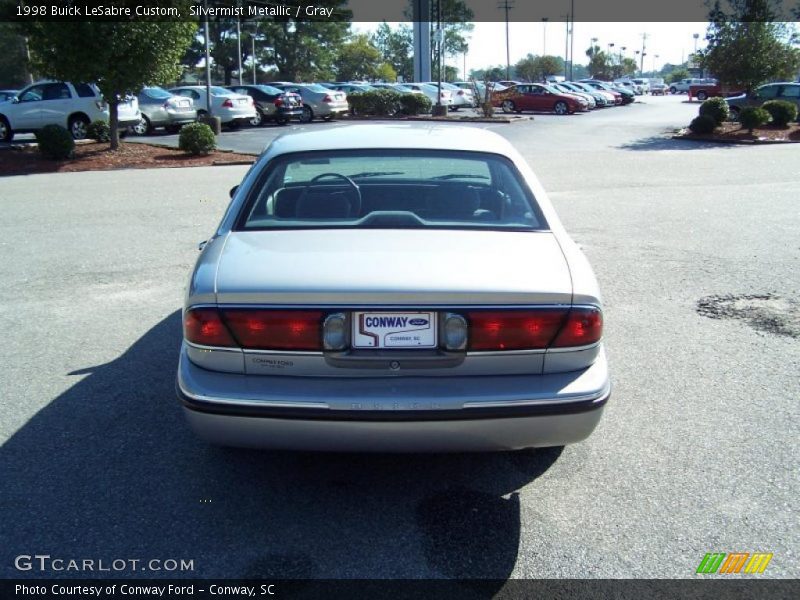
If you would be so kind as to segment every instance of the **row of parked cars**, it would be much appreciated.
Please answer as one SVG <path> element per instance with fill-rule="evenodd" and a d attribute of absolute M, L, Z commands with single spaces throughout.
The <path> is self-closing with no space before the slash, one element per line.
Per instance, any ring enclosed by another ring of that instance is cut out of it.
<path fill-rule="evenodd" d="M 520 113 L 524 111 L 551 112 L 562 115 L 591 110 L 598 108 L 629 104 L 635 100 L 635 92 L 617 84 L 593 79 L 588 79 L 575 82 L 566 81 L 543 84 L 537 83 L 525 83 L 507 82 L 513 84 L 498 91 L 496 86 L 492 95 L 492 104 L 507 113 Z"/>

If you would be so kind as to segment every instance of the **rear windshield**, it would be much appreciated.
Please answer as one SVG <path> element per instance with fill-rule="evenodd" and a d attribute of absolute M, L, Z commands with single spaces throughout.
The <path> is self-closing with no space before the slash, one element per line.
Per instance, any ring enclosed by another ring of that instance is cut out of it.
<path fill-rule="evenodd" d="M 415 150 L 373 150 L 369 151 L 332 151 L 291 154 L 277 157 L 268 164 L 244 205 L 237 222 L 237 230 L 331 228 L 434 228 L 512 230 L 538 230 L 548 228 L 530 190 L 511 161 L 497 155 L 472 152 Z"/>
<path fill-rule="evenodd" d="M 168 99 L 172 97 L 171 93 L 159 87 L 151 87 L 143 89 L 143 93 L 150 98 L 155 99 Z"/>

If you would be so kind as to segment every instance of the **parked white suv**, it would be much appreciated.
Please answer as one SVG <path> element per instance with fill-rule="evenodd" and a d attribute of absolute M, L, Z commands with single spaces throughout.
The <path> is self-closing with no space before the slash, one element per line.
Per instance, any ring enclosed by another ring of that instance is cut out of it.
<path fill-rule="evenodd" d="M 0 105 L 0 141 L 10 141 L 16 133 L 32 133 L 50 124 L 56 124 L 67 128 L 75 139 L 85 138 L 88 126 L 94 120 L 109 121 L 109 109 L 98 88 L 93 84 L 74 84 L 66 82 L 42 81 L 28 86 L 20 91 L 15 98 Z M 133 96 L 118 104 L 119 129 L 122 130 L 139 122 L 141 118 L 137 99 Z"/>
<path fill-rule="evenodd" d="M 669 89 L 670 93 L 674 94 L 681 93 L 688 93 L 690 86 L 701 84 L 715 84 L 718 82 L 714 79 L 692 78 L 688 78 L 671 83 Z"/>

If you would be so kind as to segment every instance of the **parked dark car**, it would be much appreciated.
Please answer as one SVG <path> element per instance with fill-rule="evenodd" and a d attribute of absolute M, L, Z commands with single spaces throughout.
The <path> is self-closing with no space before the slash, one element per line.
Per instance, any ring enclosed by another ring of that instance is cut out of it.
<path fill-rule="evenodd" d="M 742 94 L 737 96 L 725 98 L 728 104 L 733 117 L 738 119 L 739 111 L 743 108 L 750 106 L 761 106 L 764 102 L 772 100 L 781 100 L 791 102 L 796 104 L 800 111 L 800 82 L 796 83 L 790 82 L 780 82 L 763 85 L 751 92 L 750 95 Z"/>
<path fill-rule="evenodd" d="M 285 125 L 292 119 L 300 119 L 303 111 L 302 100 L 299 94 L 285 91 L 269 85 L 234 85 L 227 88 L 237 93 L 250 96 L 253 100 L 256 108 L 256 115 L 249 123 L 254 126 L 259 126 L 271 120 L 279 125 Z"/>

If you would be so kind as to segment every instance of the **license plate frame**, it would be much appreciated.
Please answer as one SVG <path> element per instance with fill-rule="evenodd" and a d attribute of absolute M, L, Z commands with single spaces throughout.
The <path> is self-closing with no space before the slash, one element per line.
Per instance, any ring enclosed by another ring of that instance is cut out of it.
<path fill-rule="evenodd" d="M 359 350 L 368 349 L 402 350 L 419 349 L 435 349 L 438 344 L 438 314 L 434 311 L 354 311 L 352 315 L 352 326 L 351 333 L 352 347 Z"/>

